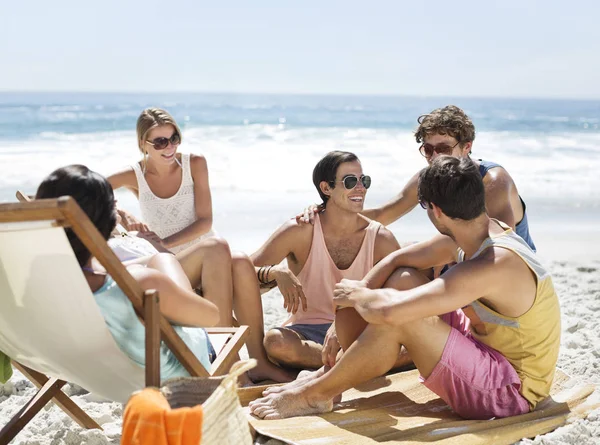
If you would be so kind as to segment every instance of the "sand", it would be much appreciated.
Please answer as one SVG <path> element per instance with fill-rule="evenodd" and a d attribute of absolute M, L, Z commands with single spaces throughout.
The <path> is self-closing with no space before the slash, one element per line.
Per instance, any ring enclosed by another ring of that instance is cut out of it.
<path fill-rule="evenodd" d="M 562 313 L 562 339 L 558 366 L 577 380 L 592 381 L 600 386 L 600 260 L 586 258 L 586 262 L 559 261 L 548 262 L 561 303 Z M 67 385 L 66 390 L 82 408 L 102 426 L 105 430 L 82 430 L 56 406 L 48 404 L 11 443 L 32 445 L 37 444 L 68 445 L 81 444 L 94 445 L 119 443 L 121 423 L 122 407 L 119 403 L 101 402 L 74 385 Z M 522 439 L 521 444 L 597 444 L 600 440 L 600 410 L 595 410 L 584 420 L 579 420 L 559 428 L 553 432 L 531 439 Z M 0 426 L 5 424 L 35 392 L 33 385 L 16 371 L 10 381 L 0 387 Z M 275 325 L 286 316 L 281 304 L 282 298 L 276 289 L 264 295 L 265 321 L 267 328 Z M 592 397 L 600 397 L 598 389 Z"/>

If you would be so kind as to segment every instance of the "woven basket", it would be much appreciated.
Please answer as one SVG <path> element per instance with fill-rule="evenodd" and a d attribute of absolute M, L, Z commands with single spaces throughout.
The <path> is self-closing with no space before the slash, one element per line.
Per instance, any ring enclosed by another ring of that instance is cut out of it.
<path fill-rule="evenodd" d="M 199 377 L 177 378 L 166 381 L 161 388 L 161 392 L 169 402 L 171 408 L 189 407 L 201 404 L 203 408 L 202 437 L 201 445 L 252 445 L 253 441 L 249 424 L 241 406 L 237 393 L 237 380 L 240 375 L 256 366 L 256 360 L 252 360 L 236 362 L 226 376 L 203 378 Z"/>

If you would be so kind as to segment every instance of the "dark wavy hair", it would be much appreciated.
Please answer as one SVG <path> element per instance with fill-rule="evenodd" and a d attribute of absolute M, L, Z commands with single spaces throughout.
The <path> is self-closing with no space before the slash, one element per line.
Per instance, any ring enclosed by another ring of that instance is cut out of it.
<path fill-rule="evenodd" d="M 415 138 L 418 143 L 422 143 L 427 135 L 439 134 L 452 136 L 461 144 L 474 141 L 475 137 L 475 128 L 470 118 L 458 107 L 453 105 L 449 105 L 445 107 L 436 109 L 430 113 L 420 116 L 418 119 L 419 126 L 415 132 Z"/>
<path fill-rule="evenodd" d="M 106 240 L 108 239 L 117 222 L 115 203 L 112 187 L 104 177 L 83 165 L 70 165 L 56 170 L 43 180 L 38 188 L 35 198 L 42 199 L 57 198 L 63 196 L 72 196 Z M 92 255 L 71 229 L 66 228 L 65 231 L 72 248 L 80 265 L 84 266 Z"/>
<path fill-rule="evenodd" d="M 325 206 L 330 196 L 325 195 L 320 188 L 320 183 L 324 181 L 330 184 L 331 188 L 335 187 L 336 174 L 339 167 L 342 163 L 358 161 L 358 157 L 354 154 L 350 152 L 340 151 L 331 151 L 324 156 L 317 164 L 314 168 L 313 173 L 313 182 Z"/>
<path fill-rule="evenodd" d="M 485 212 L 485 192 L 482 178 L 478 168 L 470 158 L 455 158 L 451 156 L 440 156 L 434 160 L 430 166 L 420 172 L 418 190 L 418 198 L 420 202 L 429 204 L 433 203 L 441 209 L 446 216 L 457 219 L 466 220 L 472 220 Z"/>

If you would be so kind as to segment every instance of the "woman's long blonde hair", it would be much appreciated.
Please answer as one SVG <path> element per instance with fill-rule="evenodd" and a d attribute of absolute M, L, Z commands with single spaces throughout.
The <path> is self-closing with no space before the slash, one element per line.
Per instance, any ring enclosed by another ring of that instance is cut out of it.
<path fill-rule="evenodd" d="M 147 153 L 145 146 L 147 135 L 153 128 L 165 125 L 172 125 L 178 133 L 181 141 L 182 139 L 182 133 L 174 118 L 165 110 L 158 108 L 146 108 L 140 115 L 137 121 L 136 127 L 138 142 L 138 146 L 143 156 L 142 163 L 143 171 L 146 170 L 147 163 L 146 159 Z"/>

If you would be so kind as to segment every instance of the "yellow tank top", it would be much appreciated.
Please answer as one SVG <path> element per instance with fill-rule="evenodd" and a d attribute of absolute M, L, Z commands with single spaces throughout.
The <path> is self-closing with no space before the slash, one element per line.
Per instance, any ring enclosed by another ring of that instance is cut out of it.
<path fill-rule="evenodd" d="M 537 285 L 535 300 L 531 308 L 524 314 L 519 317 L 509 317 L 498 313 L 478 300 L 462 309 L 471 321 L 471 334 L 478 340 L 501 353 L 509 361 L 516 371 L 522 383 L 520 392 L 529 403 L 531 409 L 535 408 L 536 404 L 548 396 L 553 379 L 560 345 L 561 319 L 559 302 L 550 275 L 524 240 L 505 224 L 497 221 L 505 232 L 485 240 L 479 249 L 472 258 L 476 257 L 489 247 L 499 247 L 507 249 L 515 253 L 525 262 L 536 277 Z M 459 248 L 458 256 L 459 262 L 464 261 L 464 252 Z"/>

